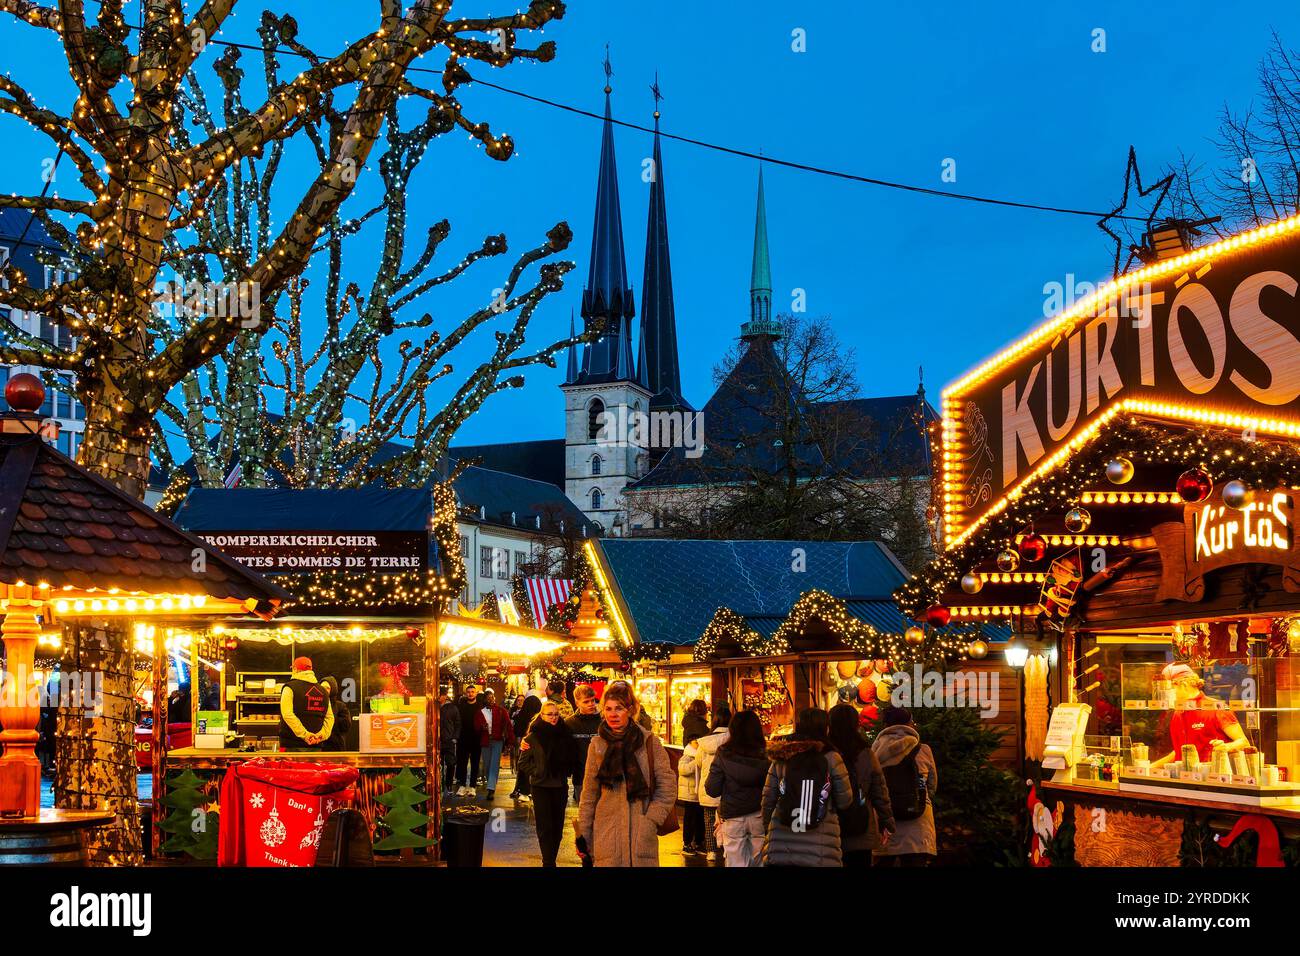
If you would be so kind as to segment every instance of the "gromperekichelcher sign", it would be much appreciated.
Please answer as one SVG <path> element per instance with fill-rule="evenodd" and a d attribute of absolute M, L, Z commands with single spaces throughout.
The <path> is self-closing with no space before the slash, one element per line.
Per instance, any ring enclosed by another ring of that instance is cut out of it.
<path fill-rule="evenodd" d="M 396 572 L 425 570 L 428 566 L 429 536 L 418 532 L 387 531 L 334 533 L 242 531 L 225 531 L 200 535 L 211 545 L 223 551 L 247 567 L 269 574 L 323 570 Z"/>

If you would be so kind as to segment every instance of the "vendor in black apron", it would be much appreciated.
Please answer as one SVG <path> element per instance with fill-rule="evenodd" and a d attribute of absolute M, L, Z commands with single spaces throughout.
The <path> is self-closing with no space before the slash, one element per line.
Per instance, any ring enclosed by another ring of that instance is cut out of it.
<path fill-rule="evenodd" d="M 312 661 L 306 656 L 293 660 L 293 677 L 287 681 L 281 694 L 280 709 L 279 740 L 281 750 L 302 750 L 321 749 L 321 745 L 331 737 L 334 720 L 328 690 L 319 683 L 312 669 Z"/>

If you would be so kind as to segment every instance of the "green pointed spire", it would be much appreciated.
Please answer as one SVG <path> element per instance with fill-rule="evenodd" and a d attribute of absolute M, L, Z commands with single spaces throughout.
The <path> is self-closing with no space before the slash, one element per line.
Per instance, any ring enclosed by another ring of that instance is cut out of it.
<path fill-rule="evenodd" d="M 750 295 L 751 305 L 749 322 L 742 324 L 741 339 L 747 341 L 759 336 L 779 337 L 781 333 L 780 325 L 772 316 L 772 288 L 763 171 L 760 163 L 758 185 Z"/>

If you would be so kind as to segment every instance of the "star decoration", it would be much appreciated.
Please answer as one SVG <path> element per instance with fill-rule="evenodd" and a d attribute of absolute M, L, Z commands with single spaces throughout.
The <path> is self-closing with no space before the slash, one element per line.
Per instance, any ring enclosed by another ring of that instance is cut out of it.
<path fill-rule="evenodd" d="M 1098 225 L 1115 243 L 1113 277 L 1118 278 L 1123 271 L 1127 271 L 1140 246 L 1129 242 L 1129 255 L 1121 271 L 1120 260 L 1128 235 L 1117 234 L 1106 224 L 1112 220 L 1135 220 L 1140 217 L 1125 214 L 1132 187 L 1136 185 L 1138 197 L 1143 199 L 1152 193 L 1158 193 L 1145 220 L 1144 238 L 1150 231 L 1174 179 L 1172 172 L 1148 187 L 1143 187 L 1134 147 L 1130 146 L 1125 173 L 1125 183 L 1121 202 L 1110 213 L 1098 220 Z"/>

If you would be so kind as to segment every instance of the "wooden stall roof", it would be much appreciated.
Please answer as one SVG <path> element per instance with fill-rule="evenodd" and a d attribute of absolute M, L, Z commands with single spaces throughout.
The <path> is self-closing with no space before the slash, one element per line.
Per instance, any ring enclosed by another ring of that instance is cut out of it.
<path fill-rule="evenodd" d="M 0 581 L 7 583 L 47 584 L 53 589 L 118 589 L 125 592 L 203 594 L 213 598 L 278 602 L 288 597 L 283 590 L 173 524 L 115 486 L 72 461 L 35 434 L 7 433 L 0 435 Z M 194 551 L 206 553 L 200 570 L 195 570 Z"/>

